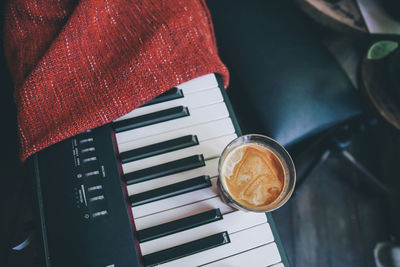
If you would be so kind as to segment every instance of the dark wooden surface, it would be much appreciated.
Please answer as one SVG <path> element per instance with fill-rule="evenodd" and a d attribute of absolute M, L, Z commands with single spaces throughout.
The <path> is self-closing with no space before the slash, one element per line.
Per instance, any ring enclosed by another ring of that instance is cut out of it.
<path fill-rule="evenodd" d="M 339 157 L 331 157 L 311 174 L 288 203 L 283 207 L 273 213 L 283 243 L 287 251 L 289 260 L 293 266 L 375 266 L 373 255 L 373 249 L 377 242 L 388 241 L 395 237 L 400 224 L 397 218 L 393 217 L 399 209 L 398 195 L 391 197 L 381 194 L 368 183 L 363 175 L 345 160 Z M 349 150 L 375 174 L 393 189 L 397 188 L 397 193 L 400 192 L 399 181 L 396 169 L 398 165 L 400 156 L 400 134 L 383 123 L 378 125 L 356 136 Z M 307 157 L 295 160 L 299 169 L 300 174 L 314 153 L 309 153 Z"/>

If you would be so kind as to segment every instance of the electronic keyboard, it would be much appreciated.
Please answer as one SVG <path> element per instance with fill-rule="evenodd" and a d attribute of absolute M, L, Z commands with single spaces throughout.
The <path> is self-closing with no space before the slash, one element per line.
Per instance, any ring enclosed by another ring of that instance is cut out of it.
<path fill-rule="evenodd" d="M 77 266 L 116 267 L 131 266 L 289 266 L 270 214 L 245 212 L 236 210 L 222 202 L 218 195 L 216 183 L 218 172 L 218 159 L 225 146 L 232 140 L 241 134 L 230 104 L 219 77 L 209 74 L 182 84 L 168 91 L 110 124 L 90 130 L 49 147 L 31 156 L 27 162 L 34 183 L 38 220 L 42 266 Z"/>

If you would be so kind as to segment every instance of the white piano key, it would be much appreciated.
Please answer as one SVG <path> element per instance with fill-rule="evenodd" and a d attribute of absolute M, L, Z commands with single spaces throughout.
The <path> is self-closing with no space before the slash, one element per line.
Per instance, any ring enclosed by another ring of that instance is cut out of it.
<path fill-rule="evenodd" d="M 231 242 L 227 244 L 211 249 L 163 264 L 158 266 L 197 266 L 208 263 L 227 257 L 240 253 L 244 251 L 264 245 L 273 242 L 274 238 L 268 223 L 266 223 L 248 229 L 231 234 L 229 236 Z M 241 219 L 246 221 L 246 216 Z M 252 266 L 247 264 L 244 266 Z"/>
<path fill-rule="evenodd" d="M 145 216 L 156 213 L 166 210 L 171 209 L 192 203 L 200 201 L 214 197 L 218 195 L 218 191 L 216 183 L 217 178 L 212 178 L 211 180 L 212 186 L 210 187 L 188 193 L 176 196 L 153 202 L 138 206 L 132 208 L 133 217 L 136 219 Z"/>
<path fill-rule="evenodd" d="M 266 223 L 266 215 L 263 213 L 247 213 L 238 210 L 233 212 L 223 215 L 223 219 L 197 227 L 159 238 L 146 242 L 140 244 L 141 251 L 142 255 L 145 255 L 176 246 L 195 240 L 203 238 L 213 234 L 215 234 L 226 231 L 230 234 L 262 224 Z"/>
<path fill-rule="evenodd" d="M 146 106 L 140 107 L 121 117 L 116 120 L 117 121 L 123 120 L 151 113 L 170 108 L 178 106 L 186 106 L 191 109 L 199 108 L 200 107 L 213 104 L 218 103 L 223 101 L 223 97 L 219 88 L 219 87 L 209 89 L 190 94 L 185 94 L 184 92 L 184 97 L 168 101 L 150 105 Z"/>
<path fill-rule="evenodd" d="M 127 186 L 128 191 L 128 195 L 136 194 L 154 189 L 176 183 L 183 181 L 200 176 L 205 175 L 212 177 L 218 176 L 218 164 L 219 158 L 214 159 L 206 160 L 205 163 L 206 165 L 202 167 L 182 172 L 146 181 L 139 183 L 134 184 Z"/>
<path fill-rule="evenodd" d="M 238 136 L 235 134 L 231 134 L 231 135 L 220 137 L 202 142 L 197 145 L 178 150 L 134 161 L 128 163 L 122 164 L 122 167 L 124 174 L 147 168 L 169 162 L 175 160 L 187 157 L 198 154 L 202 154 L 204 157 L 204 159 L 209 159 L 219 157 L 224 148 L 234 139 Z"/>
<path fill-rule="evenodd" d="M 215 74 L 208 74 L 196 78 L 181 84 L 177 86 L 176 87 L 183 90 L 185 94 L 189 94 L 198 91 L 210 88 L 217 87 L 218 83 L 216 79 Z"/>
<path fill-rule="evenodd" d="M 207 140 L 212 138 L 229 134 L 236 132 L 230 117 L 222 119 L 208 122 L 201 124 L 164 133 L 161 133 L 157 135 L 143 138 L 136 140 L 134 135 L 124 135 L 125 139 L 117 138 L 117 142 L 120 153 L 130 150 L 158 143 L 176 138 L 183 136 L 194 134 L 196 135 L 199 141 Z"/>
<path fill-rule="evenodd" d="M 284 264 L 282 263 L 279 263 L 271 265 L 268 267 L 284 267 Z"/>
<path fill-rule="evenodd" d="M 190 115 L 188 116 L 155 124 L 144 127 L 137 128 L 132 130 L 118 133 L 116 135 L 117 140 L 135 140 L 168 132 L 175 130 L 189 127 L 207 122 L 222 119 L 230 116 L 226 106 L 224 102 L 221 102 L 216 104 L 206 106 L 193 110 L 189 110 Z"/>
<path fill-rule="evenodd" d="M 276 243 L 273 242 L 241 253 L 221 260 L 204 265 L 202 266 L 213 267 L 240 267 L 245 266 L 260 267 L 264 267 L 269 266 L 278 262 L 282 260 L 281 259 Z M 274 265 L 276 267 L 279 265 Z"/>
<path fill-rule="evenodd" d="M 222 201 L 219 196 L 215 196 L 215 197 L 183 206 L 177 207 L 173 209 L 165 210 L 158 213 L 152 214 L 148 216 L 137 218 L 134 219 L 135 225 L 137 230 L 140 230 L 158 225 L 193 215 L 213 209 L 219 208 L 222 214 L 225 214 L 233 211 L 234 209 L 223 202 Z"/>

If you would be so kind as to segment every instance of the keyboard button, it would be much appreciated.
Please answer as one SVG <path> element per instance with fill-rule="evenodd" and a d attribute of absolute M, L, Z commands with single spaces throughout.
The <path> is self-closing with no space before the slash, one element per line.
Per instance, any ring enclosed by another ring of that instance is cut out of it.
<path fill-rule="evenodd" d="M 278 263 L 281 259 L 276 243 L 273 242 L 241 253 L 209 264 L 203 266 L 209 267 L 232 266 L 242 266 L 263 267 L 267 266 L 276 267 L 284 267 L 282 263 Z M 275 264 L 272 266 L 270 265 Z"/>
<path fill-rule="evenodd" d="M 95 143 L 94 142 L 94 138 L 90 137 L 88 137 L 86 138 L 80 139 L 79 142 L 80 145 L 91 144 Z"/>
<path fill-rule="evenodd" d="M 216 183 L 217 178 L 211 178 L 212 187 L 210 187 L 198 190 L 188 193 L 168 198 L 158 201 L 153 202 L 138 206 L 132 208 L 133 215 L 135 219 L 144 216 L 152 214 L 166 210 L 186 205 L 214 197 L 218 195 L 218 191 Z"/>
<path fill-rule="evenodd" d="M 170 175 L 164 176 L 146 181 L 136 184 L 130 185 L 127 187 L 128 191 L 128 195 L 136 194 L 154 189 L 176 183 L 190 179 L 193 177 L 197 177 L 202 175 L 206 175 L 212 177 L 218 176 L 218 164 L 219 158 L 215 158 L 205 161 L 205 166 L 177 173 Z"/>
<path fill-rule="evenodd" d="M 181 106 L 177 106 L 179 107 L 175 107 L 155 112 L 140 116 L 125 120 L 116 122 L 113 125 L 114 131 L 117 133 L 142 127 L 157 124 L 168 121 L 184 117 L 189 116 L 189 111 L 187 107 Z"/>
<path fill-rule="evenodd" d="M 104 195 L 96 195 L 98 196 L 94 196 L 89 199 L 90 202 L 94 202 L 104 200 Z"/>
<path fill-rule="evenodd" d="M 142 127 L 129 131 L 125 131 L 116 133 L 117 140 L 137 140 L 143 138 L 147 138 L 151 136 L 155 136 L 164 133 L 190 127 L 196 125 L 229 117 L 229 113 L 226 106 L 224 102 L 220 103 L 206 106 L 192 110 L 190 110 L 190 116 L 185 116 L 180 118 L 146 126 L 147 127 Z M 129 120 L 119 121 L 113 124 L 123 123 Z"/>
<path fill-rule="evenodd" d="M 142 254 L 145 255 L 174 246 L 182 244 L 205 237 L 211 234 L 215 234 L 224 231 L 228 231 L 229 235 L 259 225 L 265 224 L 267 220 L 265 213 L 248 213 L 241 211 L 235 211 L 224 215 L 223 214 L 223 219 L 191 229 L 166 236 L 143 243 L 140 244 Z M 266 226 L 264 231 L 267 232 Z"/>
<path fill-rule="evenodd" d="M 175 87 L 165 92 L 151 100 L 145 104 L 140 107 L 143 107 L 160 103 L 173 100 L 178 99 L 183 97 L 183 93 L 182 89 L 179 89 Z"/>
<path fill-rule="evenodd" d="M 88 187 L 87 191 L 90 192 L 95 191 L 102 190 L 103 186 L 102 188 L 102 185 L 96 185 Z"/>
<path fill-rule="evenodd" d="M 202 176 L 194 178 L 188 180 L 166 186 L 155 189 L 137 194 L 132 195 L 129 197 L 132 207 L 137 206 L 171 197 L 179 195 L 211 186 L 210 177 L 208 176 Z"/>
<path fill-rule="evenodd" d="M 205 140 L 212 139 L 217 137 L 235 133 L 235 130 L 231 120 L 229 117 L 222 119 L 201 124 L 181 129 L 174 130 L 169 132 L 161 133 L 155 136 L 145 137 L 140 139 L 136 139 L 135 135 L 125 135 L 126 139 L 117 138 L 118 147 L 120 152 L 123 152 L 138 148 L 169 140 L 180 136 L 184 136 L 192 134 L 195 134 L 200 142 Z"/>
<path fill-rule="evenodd" d="M 225 244 L 229 243 L 229 237 L 227 232 L 220 233 L 208 236 L 207 237 L 174 247 L 169 248 L 164 250 L 155 252 L 144 256 L 143 261 L 146 266 L 155 266 L 160 264 L 187 256 L 212 248 L 221 246 Z"/>
<path fill-rule="evenodd" d="M 165 163 L 151 167 L 128 173 L 124 175 L 126 184 L 132 184 L 141 182 L 176 173 L 204 166 L 205 165 L 204 161 L 204 157 L 201 155 L 195 155 L 191 156 L 177 160 Z"/>
<path fill-rule="evenodd" d="M 192 94 L 184 95 L 184 97 L 173 100 L 150 105 L 146 106 L 139 107 L 135 109 L 129 113 L 116 120 L 118 121 L 125 120 L 131 118 L 140 116 L 162 110 L 179 106 L 185 106 L 192 110 L 201 107 L 221 102 L 223 101 L 223 97 L 219 88 L 216 87 L 211 89 L 206 90 Z"/>
<path fill-rule="evenodd" d="M 182 206 L 167 210 L 165 210 L 142 217 L 135 217 L 135 226 L 137 230 L 145 229 L 172 221 L 187 217 L 201 212 L 205 212 L 211 209 L 219 209 L 222 214 L 226 214 L 233 211 L 233 208 L 223 203 L 219 197 L 215 196 L 216 197 L 210 198 L 205 200 Z"/>
<path fill-rule="evenodd" d="M 207 211 L 173 221 L 162 224 L 145 229 L 136 232 L 140 243 L 141 242 L 144 242 L 182 231 L 196 227 L 222 219 L 222 215 L 219 209 L 214 209 Z"/>
<path fill-rule="evenodd" d="M 181 137 L 177 138 L 146 146 L 138 148 L 128 151 L 120 153 L 120 159 L 122 163 L 126 163 L 137 160 L 169 152 L 200 144 L 195 135 L 189 135 Z"/>
<path fill-rule="evenodd" d="M 159 265 L 164 267 L 169 266 L 197 266 L 212 262 L 224 258 L 229 257 L 248 250 L 261 246 L 265 245 L 274 241 L 274 238 L 268 223 L 265 223 L 251 228 L 233 233 L 228 232 L 229 236 L 231 242 L 222 246 L 211 249 L 192 255 L 176 260 Z M 241 219 L 246 221 L 247 214 Z M 247 264 L 244 266 L 253 266 Z M 226 216 L 224 216 L 223 222 Z"/>
<path fill-rule="evenodd" d="M 185 158 L 197 154 L 202 154 L 206 160 L 212 158 L 219 157 L 224 148 L 234 139 L 237 137 L 236 134 L 220 137 L 213 139 L 204 141 L 197 145 L 167 153 L 162 154 L 128 163 L 123 164 L 122 167 L 124 174 L 126 174 L 161 164 L 167 163 L 172 159 L 176 159 Z"/>
<path fill-rule="evenodd" d="M 218 83 L 216 79 L 215 74 L 206 74 L 208 75 L 201 76 L 181 84 L 177 86 L 176 87 L 183 90 L 185 94 L 190 93 L 191 93 L 203 90 L 210 88 L 217 87 Z"/>
<path fill-rule="evenodd" d="M 95 147 L 89 147 L 81 149 L 81 153 L 83 154 L 93 152 L 95 152 Z"/>
<path fill-rule="evenodd" d="M 97 212 L 92 213 L 92 218 L 96 218 L 101 217 L 108 215 L 108 211 L 106 210 L 102 210 Z"/>

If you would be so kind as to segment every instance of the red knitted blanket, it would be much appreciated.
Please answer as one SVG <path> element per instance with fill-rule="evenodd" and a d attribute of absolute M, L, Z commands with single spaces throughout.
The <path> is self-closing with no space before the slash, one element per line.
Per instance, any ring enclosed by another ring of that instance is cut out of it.
<path fill-rule="evenodd" d="M 228 71 L 218 57 L 210 15 L 203 0 L 174 0 L 162 1 L 140 0 L 133 1 L 89 0 L 76 1 L 72 0 L 47 1 L 33 0 L 14 0 L 7 3 L 5 11 L 4 42 L 5 55 L 14 81 L 14 97 L 18 112 L 18 128 L 21 146 L 21 161 L 44 148 L 69 137 L 107 123 L 129 112 L 170 88 L 201 75 L 214 72 L 222 74 L 226 86 L 229 78 Z"/>

